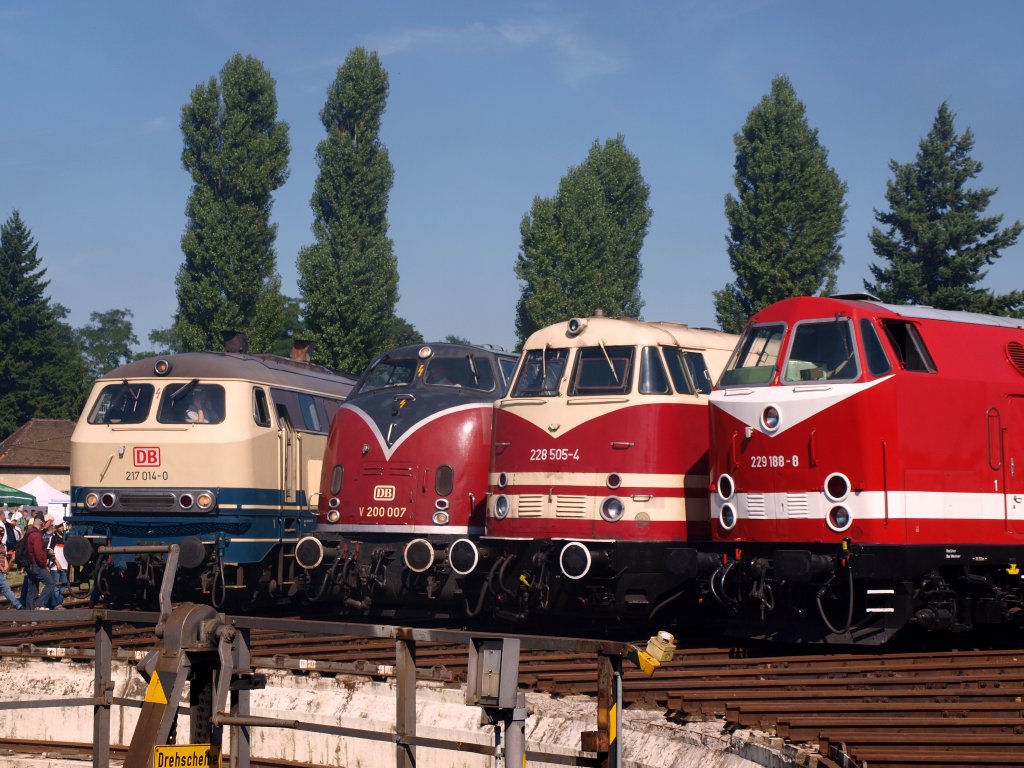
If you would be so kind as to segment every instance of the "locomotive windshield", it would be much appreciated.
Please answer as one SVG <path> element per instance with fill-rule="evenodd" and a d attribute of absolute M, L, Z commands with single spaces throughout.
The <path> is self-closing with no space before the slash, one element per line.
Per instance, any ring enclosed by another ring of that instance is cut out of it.
<path fill-rule="evenodd" d="M 458 357 L 434 357 L 428 362 L 424 378 L 425 383 L 434 386 L 462 387 L 491 392 L 494 388 L 494 373 L 489 359 L 469 354 Z"/>
<path fill-rule="evenodd" d="M 794 330 L 783 378 L 787 382 L 800 382 L 820 380 L 855 380 L 859 374 L 854 336 L 851 322 L 845 318 L 836 317 L 831 319 L 806 321 L 799 323 Z"/>
<path fill-rule="evenodd" d="M 603 346 L 581 348 L 576 358 L 575 371 L 569 391 L 570 396 L 626 394 L 630 391 L 635 349 L 630 346 Z"/>
<path fill-rule="evenodd" d="M 139 424 L 147 419 L 151 406 L 154 392 L 153 384 L 139 384 L 119 383 L 105 386 L 96 401 L 88 417 L 88 424 Z"/>
<path fill-rule="evenodd" d="M 195 423 L 200 424 L 215 424 L 224 421 L 225 399 L 223 387 L 219 385 L 201 384 L 196 380 L 182 384 L 171 384 L 164 390 L 157 413 L 157 419 L 160 423 L 173 424 Z"/>
<path fill-rule="evenodd" d="M 559 386 L 568 357 L 568 348 L 547 348 L 525 351 L 525 357 L 512 391 L 512 397 L 556 396 L 559 391 Z"/>
<path fill-rule="evenodd" d="M 407 386 L 411 384 L 415 376 L 419 360 L 414 354 L 406 357 L 396 357 L 386 356 L 377 361 L 366 375 L 358 388 L 358 393 L 367 392 L 385 388 Z M 352 394 L 356 394 L 355 390 Z"/>
<path fill-rule="evenodd" d="M 741 385 L 758 385 L 770 383 L 780 352 L 786 325 L 779 323 L 751 327 L 745 330 L 724 371 L 720 380 L 720 386 Z"/>

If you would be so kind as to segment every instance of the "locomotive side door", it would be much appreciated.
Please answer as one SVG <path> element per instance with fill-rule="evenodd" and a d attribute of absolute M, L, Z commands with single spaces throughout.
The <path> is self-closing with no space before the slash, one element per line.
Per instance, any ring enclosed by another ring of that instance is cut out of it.
<path fill-rule="evenodd" d="M 1024 533 L 1024 396 L 1008 396 L 1000 430 L 1004 437 L 1002 444 L 1002 469 L 1005 499 L 1006 527 L 1008 531 Z M 989 411 L 990 453 L 994 442 L 991 437 L 991 431 L 997 427 L 993 424 L 995 408 Z M 999 466 L 995 462 L 995 458 L 990 456 L 990 466 Z"/>
<path fill-rule="evenodd" d="M 287 408 L 282 405 L 277 405 L 277 411 L 278 417 L 280 490 L 282 491 L 282 502 L 295 502 L 299 462 L 298 458 L 299 442 L 298 436 L 288 415 Z"/>

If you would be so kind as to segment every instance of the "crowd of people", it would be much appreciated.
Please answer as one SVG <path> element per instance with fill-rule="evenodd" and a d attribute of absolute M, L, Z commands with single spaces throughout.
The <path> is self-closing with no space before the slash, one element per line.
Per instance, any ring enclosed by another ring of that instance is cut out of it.
<path fill-rule="evenodd" d="M 0 592 L 12 608 L 34 610 L 62 609 L 68 580 L 68 567 L 63 555 L 64 522 L 44 513 L 33 513 L 22 508 L 12 509 L 5 504 L 2 531 L 2 556 L 0 560 Z M 20 599 L 15 593 L 8 576 L 20 570 L 23 578 Z M 17 562 L 16 553 L 24 540 L 22 563 Z"/>

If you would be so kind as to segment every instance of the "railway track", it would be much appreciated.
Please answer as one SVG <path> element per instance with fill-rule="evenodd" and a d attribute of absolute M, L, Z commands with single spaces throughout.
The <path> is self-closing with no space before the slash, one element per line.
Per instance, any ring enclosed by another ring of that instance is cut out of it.
<path fill-rule="evenodd" d="M 824 766 L 863 766 L 871 768 L 922 768 L 926 766 L 1024 766 L 1024 649 L 916 651 L 881 650 L 783 655 L 763 647 L 704 646 L 679 649 L 674 660 L 662 665 L 650 679 L 631 667 L 624 670 L 623 695 L 626 706 L 663 709 L 678 723 L 724 718 L 726 729 L 757 729 L 802 746 Z M 328 674 L 348 669 L 381 670 L 394 663 L 394 641 L 253 631 L 251 647 L 255 665 L 317 670 Z M 596 660 L 566 653 L 524 652 L 520 658 L 520 683 L 527 688 L 555 695 L 595 695 L 598 678 Z M 27 651 L 46 656 L 45 648 L 62 648 L 61 657 L 87 659 L 95 636 L 92 623 L 55 625 L 0 625 L 0 652 Z M 467 655 L 465 646 L 445 643 L 419 643 L 416 662 L 426 676 L 456 685 L 465 681 Z M 115 625 L 114 648 L 133 655 L 158 646 L 150 626 Z"/>

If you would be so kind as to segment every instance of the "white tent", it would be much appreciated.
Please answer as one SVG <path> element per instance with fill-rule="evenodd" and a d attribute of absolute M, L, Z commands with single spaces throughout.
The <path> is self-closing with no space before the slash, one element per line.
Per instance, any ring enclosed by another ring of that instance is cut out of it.
<path fill-rule="evenodd" d="M 37 476 L 19 489 L 36 497 L 38 506 L 46 508 L 48 514 L 52 515 L 57 522 L 62 521 L 69 508 L 70 500 L 69 495 L 54 488 L 40 476 Z"/>

